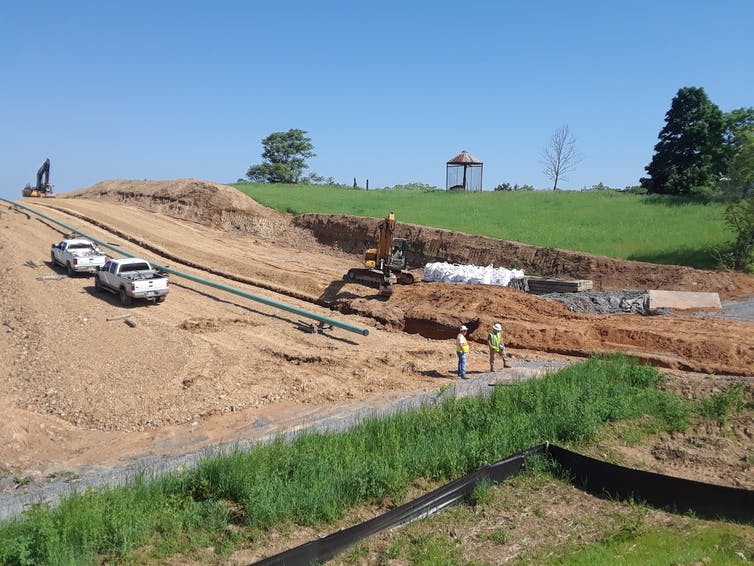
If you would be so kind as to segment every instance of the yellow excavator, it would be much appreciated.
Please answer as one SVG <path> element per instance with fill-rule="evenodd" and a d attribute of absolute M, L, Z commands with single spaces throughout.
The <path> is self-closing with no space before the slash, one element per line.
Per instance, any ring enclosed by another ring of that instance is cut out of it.
<path fill-rule="evenodd" d="M 376 248 L 367 249 L 364 256 L 364 268 L 351 268 L 346 275 L 347 280 L 379 286 L 379 296 L 391 296 L 393 291 L 392 285 L 396 283 L 401 284 L 414 284 L 414 277 L 412 273 L 406 270 L 406 256 L 408 243 L 405 238 L 394 238 L 395 222 L 394 212 L 390 212 L 378 225 L 378 235 Z"/>
<path fill-rule="evenodd" d="M 48 157 L 39 169 L 37 173 L 36 186 L 32 187 L 28 182 L 22 191 L 22 197 L 52 197 L 52 186 L 49 181 L 50 167 L 50 160 Z"/>

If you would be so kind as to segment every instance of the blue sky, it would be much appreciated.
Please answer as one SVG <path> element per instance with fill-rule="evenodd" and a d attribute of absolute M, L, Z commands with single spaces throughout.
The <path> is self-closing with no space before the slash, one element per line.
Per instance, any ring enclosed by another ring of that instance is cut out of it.
<path fill-rule="evenodd" d="M 0 196 L 16 199 L 47 156 L 51 159 L 51 179 L 57 193 L 77 189 L 107 179 L 165 179 L 192 177 L 227 183 L 244 176 L 249 165 L 261 162 L 261 140 L 273 132 L 297 128 L 309 131 L 317 156 L 309 160 L 311 171 L 347 184 L 368 179 L 371 187 L 418 182 L 445 187 L 445 162 L 465 148 L 484 162 L 484 186 L 488 189 L 503 181 L 546 188 L 550 182 L 542 172 L 541 153 L 558 126 L 569 125 L 584 160 L 561 186 L 581 189 L 601 182 L 618 188 L 639 183 L 673 97 L 681 86 L 700 86 L 723 111 L 754 105 L 754 3 L 750 0 L 612 2 L 608 1 L 348 2 L 275 1 L 40 1 L 5 2 L 0 10 Z"/>

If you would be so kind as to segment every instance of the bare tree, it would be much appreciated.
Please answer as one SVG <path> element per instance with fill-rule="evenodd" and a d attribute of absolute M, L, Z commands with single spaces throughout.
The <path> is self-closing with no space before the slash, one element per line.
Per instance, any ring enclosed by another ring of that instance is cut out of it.
<path fill-rule="evenodd" d="M 568 126 L 564 125 L 556 130 L 549 143 L 542 152 L 542 161 L 544 165 L 543 171 L 547 177 L 553 181 L 553 190 L 557 190 L 558 181 L 567 179 L 567 174 L 574 170 L 577 165 L 582 161 L 582 157 L 578 153 L 575 148 L 575 140 Z"/>

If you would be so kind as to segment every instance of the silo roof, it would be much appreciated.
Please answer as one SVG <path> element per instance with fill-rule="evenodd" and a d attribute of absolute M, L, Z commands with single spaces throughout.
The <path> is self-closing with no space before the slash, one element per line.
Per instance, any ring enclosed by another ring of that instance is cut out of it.
<path fill-rule="evenodd" d="M 447 164 L 482 164 L 482 162 L 476 158 L 466 150 L 464 150 L 447 162 Z"/>

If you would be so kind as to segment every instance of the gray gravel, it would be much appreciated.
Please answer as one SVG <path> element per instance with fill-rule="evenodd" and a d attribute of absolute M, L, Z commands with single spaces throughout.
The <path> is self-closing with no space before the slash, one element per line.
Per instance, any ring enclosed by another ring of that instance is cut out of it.
<path fill-rule="evenodd" d="M 569 311 L 590 314 L 661 314 L 659 313 L 650 313 L 648 306 L 648 295 L 645 291 L 631 290 L 618 290 L 614 291 L 584 291 L 572 293 L 553 293 L 538 295 L 543 298 L 564 303 Z"/>
<path fill-rule="evenodd" d="M 754 297 L 747 298 L 722 302 L 723 312 L 706 312 L 696 313 L 695 316 L 704 317 L 709 317 L 728 318 L 744 322 L 754 322 Z"/>
<path fill-rule="evenodd" d="M 648 292 L 633 290 L 602 291 L 587 291 L 575 293 L 552 293 L 539 296 L 543 298 L 564 303 L 569 311 L 590 314 L 633 314 L 675 316 L 674 312 L 663 309 L 649 310 Z M 746 322 L 754 322 L 754 297 L 722 302 L 723 311 L 718 312 L 693 312 L 690 316 L 726 318 Z"/>

